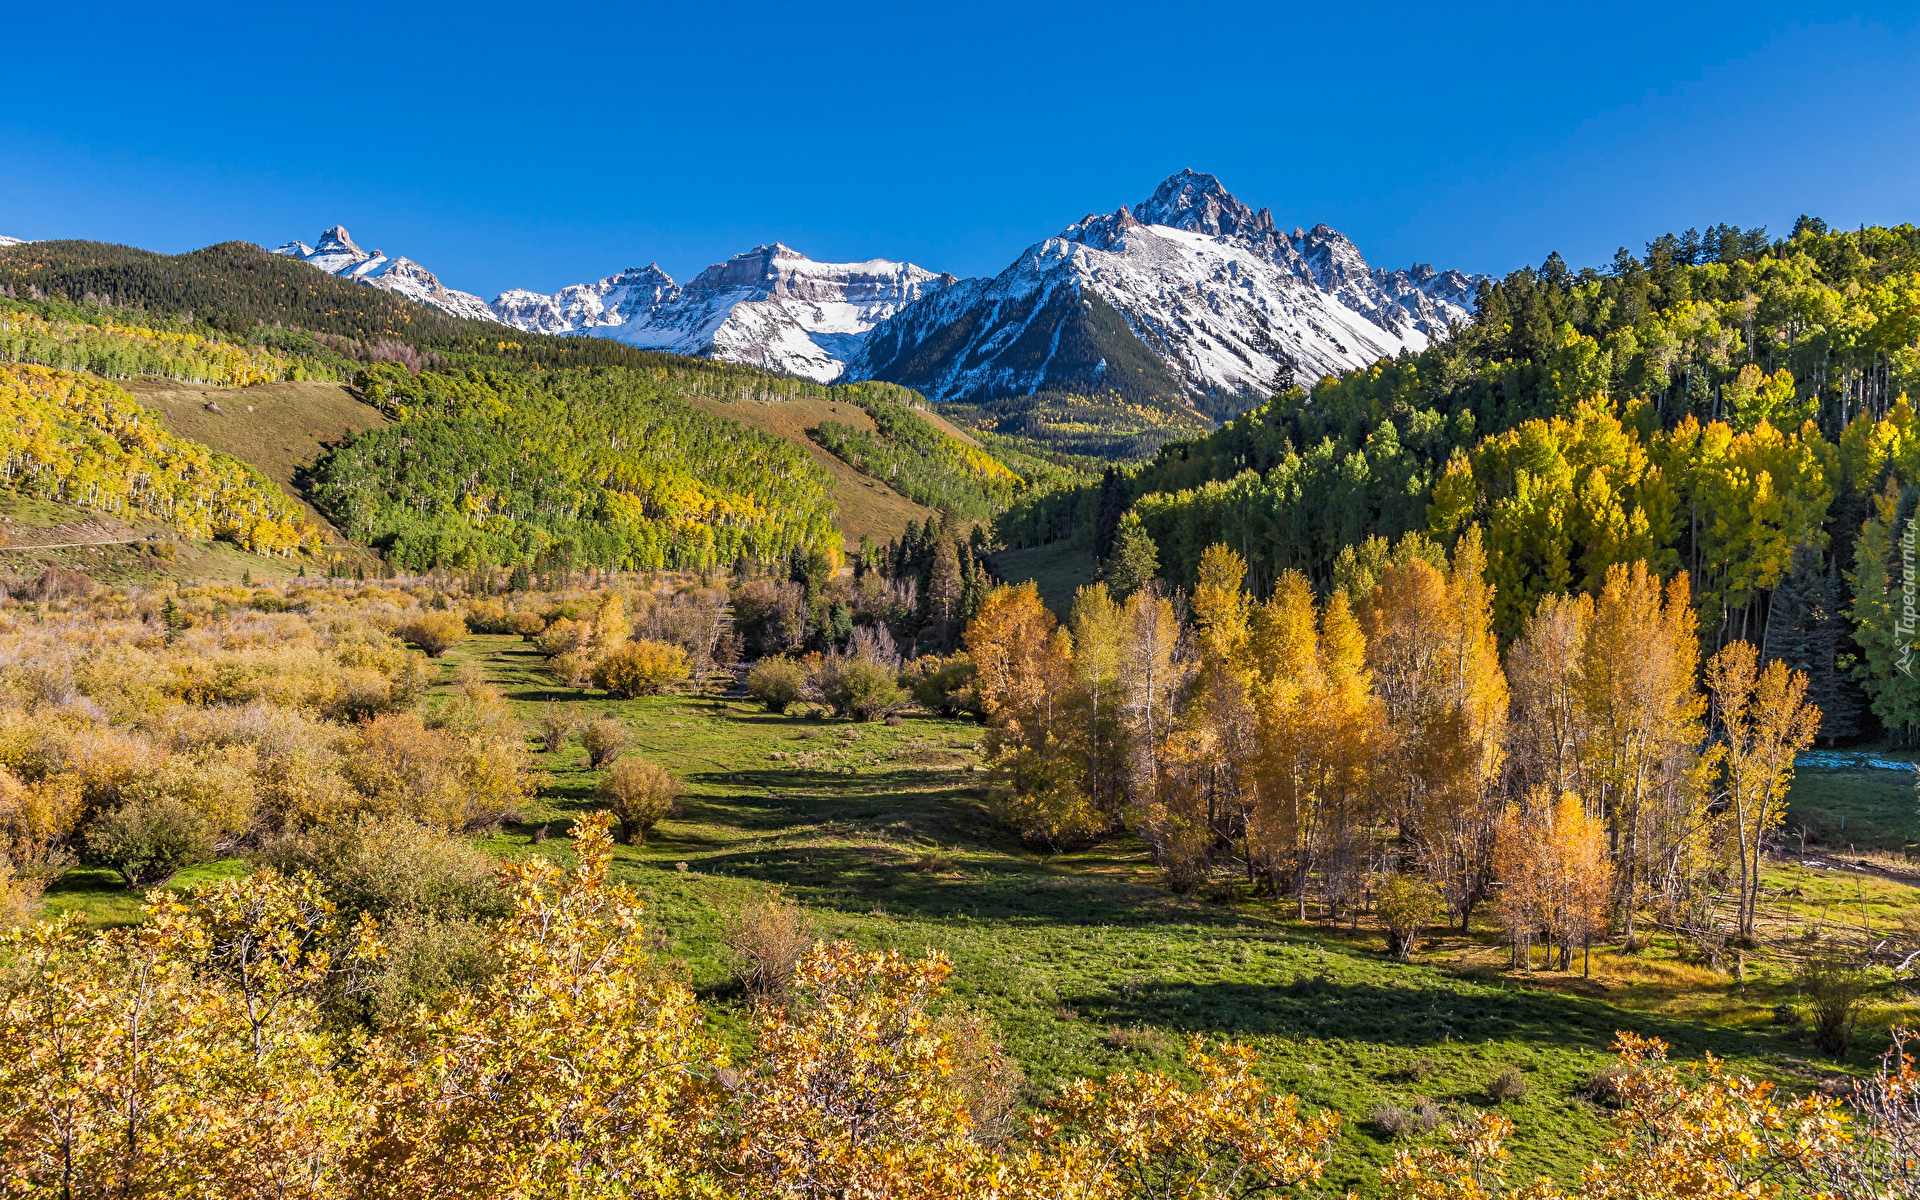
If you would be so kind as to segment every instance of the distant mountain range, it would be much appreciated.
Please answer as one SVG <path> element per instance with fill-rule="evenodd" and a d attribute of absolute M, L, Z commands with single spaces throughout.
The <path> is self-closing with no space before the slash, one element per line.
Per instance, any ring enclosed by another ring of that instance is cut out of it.
<path fill-rule="evenodd" d="M 0 235 L 0 246 L 8 246 L 13 245 L 26 244 L 26 240 L 3 235 Z"/>
<path fill-rule="evenodd" d="M 609 337 L 638 347 L 722 358 L 822 382 L 880 379 L 913 387 L 938 400 L 972 400 L 1053 390 L 1172 397 L 1213 415 L 1242 408 L 1280 389 L 1428 345 L 1452 324 L 1470 321 L 1478 276 L 1424 265 L 1390 271 L 1370 267 L 1353 242 L 1324 224 L 1283 233 L 1268 209 L 1252 210 L 1210 175 L 1182 170 L 1138 205 L 1091 216 L 1030 247 L 996 277 L 964 279 L 899 262 L 819 263 L 782 244 L 763 245 L 708 268 L 683 286 L 653 264 L 546 294 L 515 288 L 489 302 L 447 286 L 414 260 L 361 250 L 341 226 L 327 230 L 316 246 L 294 241 L 274 251 L 447 312 L 536 332 Z"/>

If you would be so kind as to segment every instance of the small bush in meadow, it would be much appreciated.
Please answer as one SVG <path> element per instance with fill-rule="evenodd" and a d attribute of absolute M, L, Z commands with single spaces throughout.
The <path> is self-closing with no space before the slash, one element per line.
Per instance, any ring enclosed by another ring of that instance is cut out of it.
<path fill-rule="evenodd" d="M 759 1001 L 784 995 L 795 968 L 813 947 L 818 936 L 800 907 L 779 894 L 743 908 L 726 919 L 721 938 L 727 947 L 736 977 L 750 998 Z"/>
<path fill-rule="evenodd" d="M 590 721 L 581 728 L 582 746 L 587 750 L 591 766 L 597 769 L 604 767 L 624 749 L 631 738 L 624 724 L 612 717 L 603 716 Z"/>
<path fill-rule="evenodd" d="M 87 830 L 86 841 L 90 859 L 117 872 L 131 890 L 161 886 L 181 869 L 211 860 L 215 849 L 214 829 L 204 816 L 176 798 L 161 796 L 133 800 L 97 818 Z"/>
<path fill-rule="evenodd" d="M 671 814 L 683 789 L 677 779 L 662 767 L 635 756 L 618 758 L 599 785 L 598 793 L 618 821 L 617 840 L 624 844 L 644 844 L 647 836 L 657 824 Z"/>
<path fill-rule="evenodd" d="M 686 652 L 678 646 L 644 639 L 621 643 L 598 661 L 593 672 L 593 684 L 623 699 L 655 694 L 667 687 L 687 679 L 689 675 Z"/>
<path fill-rule="evenodd" d="M 421 613 L 402 623 L 395 632 L 400 638 L 422 650 L 430 657 L 439 658 L 468 635 L 466 621 L 459 615 L 450 611 L 430 611 Z"/>
<path fill-rule="evenodd" d="M 1529 1090 L 1529 1084 L 1524 1074 L 1516 1067 L 1510 1065 L 1502 1068 L 1489 1079 L 1484 1090 L 1489 1100 L 1496 1104 L 1502 1104 L 1523 1098 Z"/>
<path fill-rule="evenodd" d="M 785 656 L 775 656 L 759 660 L 749 672 L 746 683 L 746 691 L 749 697 L 763 705 L 768 712 L 783 713 L 801 697 L 805 683 L 805 673 L 799 664 Z"/>
<path fill-rule="evenodd" d="M 844 663 L 823 686 L 824 695 L 836 712 L 861 722 L 879 720 L 902 706 L 907 701 L 892 670 L 878 663 L 860 660 Z"/>
<path fill-rule="evenodd" d="M 1441 911 L 1441 900 L 1433 886 L 1422 878 L 1397 874 L 1388 877 L 1380 886 L 1377 902 L 1377 911 L 1387 930 L 1388 951 L 1399 961 L 1408 961 L 1419 934 L 1438 917 Z"/>
<path fill-rule="evenodd" d="M 557 753 L 564 749 L 576 726 L 576 722 L 572 715 L 554 706 L 550 702 L 543 706 L 538 725 L 538 736 L 547 753 Z"/>

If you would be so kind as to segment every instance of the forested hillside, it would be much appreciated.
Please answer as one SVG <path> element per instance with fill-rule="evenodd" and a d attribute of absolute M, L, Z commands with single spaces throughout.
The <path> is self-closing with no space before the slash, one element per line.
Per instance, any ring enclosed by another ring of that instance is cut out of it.
<path fill-rule="evenodd" d="M 1255 590 L 1266 590 L 1284 569 L 1301 569 L 1323 590 L 1370 553 L 1367 540 L 1427 532 L 1450 542 L 1471 524 L 1483 527 L 1499 632 L 1510 639 L 1538 596 L 1563 588 L 1592 591 L 1610 566 L 1644 557 L 1659 572 L 1688 571 L 1709 645 L 1737 637 L 1819 643 L 1826 673 L 1844 672 L 1853 648 L 1837 644 L 1833 625 L 1850 606 L 1858 629 L 1874 609 L 1881 562 L 1856 563 L 1854 547 L 1870 517 L 1876 555 L 1914 498 L 1913 413 L 1903 399 L 1920 378 L 1920 229 L 1910 226 L 1838 231 L 1806 218 L 1783 240 L 1728 226 L 1662 237 L 1602 268 L 1571 269 L 1557 256 L 1481 286 L 1476 323 L 1430 349 L 1290 392 L 1201 439 L 1166 446 L 1151 464 L 1106 486 L 1053 493 L 1014 507 L 1000 529 L 1016 545 L 1078 534 L 1106 553 L 1121 513 L 1131 507 L 1152 539 L 1167 579 L 1191 586 L 1203 548 L 1220 541 L 1244 554 Z M 1890 679 L 1871 679 L 1882 720 L 1903 725 L 1918 711 Z"/>
<path fill-rule="evenodd" d="M 839 548 L 825 474 L 792 444 L 702 413 L 654 378 L 622 368 L 523 374 L 475 371 L 411 374 L 391 364 L 362 371 L 358 387 L 397 423 L 362 434 L 324 460 L 314 471 L 314 499 L 349 535 L 380 546 L 398 564 L 412 568 L 483 563 L 578 562 L 619 569 L 703 569 L 745 561 L 780 564 L 797 551 Z"/>
<path fill-rule="evenodd" d="M 814 398 L 850 403 L 874 416 L 876 432 L 831 424 L 810 434 L 828 451 L 921 504 L 987 521 L 1034 481 L 1072 482 L 1073 474 L 1037 458 L 1015 468 L 912 413 L 913 396 L 884 384 L 831 388 L 730 364 L 639 351 L 604 339 L 547 337 L 459 319 L 237 242 L 174 257 L 97 243 L 55 242 L 0 249 L 0 357 L 121 378 L 144 376 L 234 387 L 298 379 L 345 379 L 401 426 L 350 435 L 305 476 L 307 497 L 355 537 L 372 540 L 401 567 L 551 562 L 645 569 L 782 563 L 796 551 L 839 550 L 834 497 L 844 494 L 794 441 L 757 432 L 713 411 L 713 403 Z"/>

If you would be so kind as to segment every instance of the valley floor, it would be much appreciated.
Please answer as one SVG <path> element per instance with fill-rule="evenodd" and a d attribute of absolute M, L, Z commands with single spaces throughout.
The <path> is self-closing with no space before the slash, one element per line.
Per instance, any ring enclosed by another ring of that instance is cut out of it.
<path fill-rule="evenodd" d="M 649 845 L 620 848 L 615 873 L 641 889 L 662 952 L 680 960 L 730 1036 L 745 1037 L 744 1007 L 723 959 L 720 930 L 725 914 L 778 888 L 804 906 L 821 934 L 916 954 L 938 948 L 954 958 L 956 998 L 992 1016 L 1039 1101 L 1063 1080 L 1144 1065 L 1175 1069 L 1186 1037 L 1245 1039 L 1262 1052 L 1272 1084 L 1350 1118 L 1331 1184 L 1369 1190 L 1395 1144 L 1368 1122 L 1381 1105 L 1487 1106 L 1486 1082 L 1505 1066 L 1520 1068 L 1530 1088 L 1501 1109 L 1516 1122 L 1516 1179 L 1543 1171 L 1570 1180 L 1599 1149 L 1607 1113 L 1583 1095 L 1618 1029 L 1660 1035 L 1690 1058 L 1710 1049 L 1745 1070 L 1804 1085 L 1871 1063 L 1866 1049 L 1842 1068 L 1815 1057 L 1807 1043 L 1771 1017 L 1792 996 L 1781 972 L 1756 959 L 1743 986 L 1729 973 L 1682 961 L 1663 943 L 1630 958 L 1599 951 L 1592 976 L 1513 972 L 1491 928 L 1434 937 L 1409 965 L 1388 961 L 1376 929 L 1293 919 L 1287 907 L 1245 897 L 1224 905 L 1165 891 L 1139 847 L 1121 843 L 1049 859 L 1012 842 L 987 816 L 975 723 L 914 716 L 896 727 L 767 714 L 740 700 L 670 696 L 624 701 L 556 686 L 529 645 L 506 636 L 471 638 L 442 660 L 445 672 L 470 661 L 504 689 L 530 727 L 549 703 L 583 718 L 609 712 L 630 726 L 637 752 L 668 767 L 688 785 L 683 814 L 660 825 Z M 1900 921 L 1920 894 L 1899 883 L 1786 867 L 1777 876 L 1775 923 L 1790 932 L 1861 901 L 1868 921 Z M 501 855 L 569 855 L 565 822 L 593 806 L 597 775 L 573 745 L 541 760 L 551 776 L 536 806 L 485 843 Z M 74 871 L 47 895 L 52 909 L 84 908 L 105 922 L 136 919 L 138 902 L 95 872 Z M 241 868 L 231 860 L 181 875 L 177 885 Z M 554 839 L 533 845 L 532 830 L 551 822 Z M 1905 1009 L 1888 1007 L 1873 1018 L 1882 1027 Z"/>

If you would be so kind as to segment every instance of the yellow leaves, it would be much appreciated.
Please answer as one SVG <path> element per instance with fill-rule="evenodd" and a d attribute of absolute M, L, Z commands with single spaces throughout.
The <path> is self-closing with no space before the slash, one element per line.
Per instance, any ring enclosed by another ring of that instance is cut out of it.
<path fill-rule="evenodd" d="M 371 1197 L 465 1197 L 501 1200 L 538 1196 L 695 1196 L 703 1194 L 691 1135 L 716 1098 L 707 1076 L 726 1065 L 726 1055 L 708 1035 L 694 995 L 651 960 L 641 943 L 640 906 L 630 887 L 605 882 L 612 846 L 605 814 L 590 814 L 574 826 L 579 866 L 567 872 L 538 856 L 504 868 L 515 914 L 496 933 L 492 950 L 501 962 L 514 964 L 476 994 L 457 995 L 438 1008 L 420 1010 L 369 1044 L 360 1080 L 371 1118 L 354 1151 L 351 1195 Z"/>
<path fill-rule="evenodd" d="M 137 512 L 168 524 L 191 537 L 228 536 L 256 553 L 284 553 L 320 545 L 319 529 L 305 520 L 298 505 L 246 466 L 201 446 L 166 436 L 129 395 L 112 383 L 33 365 L 0 366 L 0 481 L 19 490 L 110 512 Z"/>
<path fill-rule="evenodd" d="M 1339 1114 L 1329 1111 L 1303 1117 L 1296 1097 L 1271 1093 L 1253 1071 L 1258 1056 L 1244 1046 L 1226 1045 L 1208 1054 L 1200 1037 L 1190 1039 L 1186 1063 L 1200 1078 L 1199 1088 L 1190 1091 L 1162 1073 L 1121 1072 L 1098 1084 L 1084 1079 L 1067 1084 L 1052 1106 L 1068 1129 L 1062 1140 L 1106 1164 L 1122 1194 L 1189 1197 L 1193 1200 L 1219 1200 L 1319 1180 L 1341 1126 Z"/>

